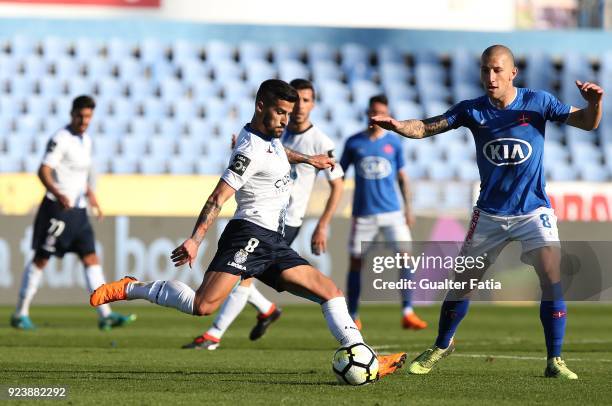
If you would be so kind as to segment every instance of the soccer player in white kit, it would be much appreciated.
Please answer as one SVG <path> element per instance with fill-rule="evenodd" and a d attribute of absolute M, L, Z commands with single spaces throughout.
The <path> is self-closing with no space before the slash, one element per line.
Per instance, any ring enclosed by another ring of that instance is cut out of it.
<path fill-rule="evenodd" d="M 171 253 L 176 266 L 193 263 L 206 233 L 226 201 L 235 194 L 237 208 L 233 218 L 227 225 L 219 240 L 217 251 L 197 292 L 180 281 L 163 281 L 141 282 L 129 277 L 99 287 L 90 297 L 90 304 L 95 306 L 119 300 L 144 299 L 162 306 L 171 307 L 190 315 L 210 315 L 219 307 L 242 278 L 255 277 L 279 291 L 287 291 L 319 303 L 331 333 L 343 347 L 364 341 L 348 312 L 344 296 L 331 279 L 325 276 L 289 247 L 282 236 L 286 209 L 290 195 L 290 163 L 308 163 L 321 169 L 333 166 L 334 161 L 326 155 L 308 156 L 284 148 L 280 140 L 298 96 L 296 90 L 283 81 L 272 79 L 263 82 L 257 92 L 254 117 L 240 133 L 228 167 L 202 209 L 191 236 Z M 380 377 L 392 373 L 403 364 L 406 353 L 378 356 Z"/>
<path fill-rule="evenodd" d="M 559 239 L 556 217 L 546 193 L 543 164 L 546 121 L 556 121 L 588 131 L 597 128 L 602 116 L 603 89 L 594 83 L 576 81 L 576 86 L 587 103 L 587 107 L 579 108 L 563 103 L 552 94 L 539 90 L 515 87 L 513 81 L 518 72 L 512 52 L 504 45 L 494 45 L 487 48 L 481 55 L 481 83 L 486 93 L 480 97 L 459 102 L 442 115 L 422 120 L 410 120 L 398 121 L 385 115 L 374 117 L 372 122 L 405 137 L 419 139 L 432 136 L 463 125 L 473 132 L 476 148 L 476 160 L 481 178 L 480 193 L 460 255 L 472 257 L 486 256 L 488 264 L 493 263 L 496 257 L 509 241 L 520 241 L 522 245 L 522 261 L 534 267 L 541 286 L 540 318 L 544 333 L 548 361 L 543 376 L 564 379 L 578 379 L 577 375 L 567 367 L 561 356 L 567 313 L 561 281 Z M 427 374 L 440 360 L 454 352 L 454 336 L 460 323 L 468 311 L 471 291 L 458 292 L 449 291 L 442 305 L 437 338 L 433 346 L 422 353 L 411 363 L 409 371 L 413 374 Z M 482 278 L 485 268 L 455 274 L 455 280 L 465 281 L 476 276 Z"/>
<path fill-rule="evenodd" d="M 244 279 L 232 292 L 222 306 L 209 329 L 182 347 L 188 349 L 202 349 L 213 350 L 217 349 L 224 334 L 236 318 L 249 302 L 258 310 L 257 323 L 248 335 L 251 340 L 256 340 L 263 336 L 270 325 L 280 317 L 282 310 L 263 296 L 252 282 L 252 279 Z M 303 79 L 295 79 L 289 83 L 298 93 L 298 98 L 286 129 L 281 138 L 282 145 L 303 154 L 310 155 L 328 154 L 332 157 L 335 146 L 332 140 L 310 121 L 310 113 L 315 106 L 315 89 L 310 81 Z M 291 176 L 293 183 L 285 221 L 284 238 L 288 245 L 292 244 L 300 230 L 314 183 L 319 170 L 310 165 L 302 163 L 292 165 Z M 343 170 L 339 167 L 322 170 L 330 185 L 330 193 L 323 212 L 311 237 L 311 248 L 313 253 L 317 255 L 326 251 L 328 227 L 342 193 L 343 183 Z"/>
<path fill-rule="evenodd" d="M 56 132 L 49 141 L 38 174 L 41 181 L 46 189 L 46 193 L 37 213 L 34 226 L 32 248 L 36 251 L 33 260 L 27 264 L 24 271 L 16 311 L 11 317 L 11 326 L 19 329 L 30 330 L 36 328 L 29 316 L 29 308 L 41 281 L 43 270 L 51 256 L 61 257 L 68 252 L 75 252 L 83 263 L 87 287 L 90 293 L 105 282 L 101 265 L 95 250 L 95 237 L 86 212 L 87 201 L 96 213 L 100 221 L 102 213 L 92 186 L 93 180 L 91 175 L 92 159 L 92 141 L 86 131 L 93 116 L 95 101 L 90 96 L 79 96 L 73 100 L 70 124 Z M 136 319 L 134 314 L 126 316 L 112 312 L 109 305 L 104 305 L 97 308 L 99 316 L 99 329 L 106 330 L 127 324 Z"/>

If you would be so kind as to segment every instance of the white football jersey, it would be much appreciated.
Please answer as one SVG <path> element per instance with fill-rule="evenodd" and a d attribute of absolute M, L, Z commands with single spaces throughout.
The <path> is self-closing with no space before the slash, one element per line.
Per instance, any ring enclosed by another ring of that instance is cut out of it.
<path fill-rule="evenodd" d="M 54 180 L 60 193 L 64 195 L 69 199 L 71 207 L 83 208 L 87 205 L 85 193 L 86 193 L 92 162 L 92 142 L 87 133 L 80 135 L 75 135 L 65 128 L 57 131 L 50 139 L 47 145 L 46 151 L 43 157 L 42 164 L 48 166 L 53 169 Z M 49 191 L 45 195 L 50 199 L 55 201 L 56 199 Z"/>
<path fill-rule="evenodd" d="M 287 209 L 286 224 L 292 227 L 298 227 L 302 225 L 303 220 L 308 204 L 310 196 L 317 174 L 319 170 L 310 165 L 302 163 L 303 164 L 292 164 L 291 175 L 293 182 L 289 205 Z M 314 125 L 302 133 L 293 133 L 286 130 L 281 139 L 284 146 L 301 153 L 311 155 L 327 154 L 334 150 L 334 144 L 332 140 L 318 128 Z M 333 170 L 329 169 L 324 170 L 325 175 L 328 180 L 333 180 L 343 176 L 343 171 L 340 165 L 336 165 Z"/>
<path fill-rule="evenodd" d="M 270 230 L 282 233 L 284 229 L 285 214 L 288 203 L 291 186 L 290 165 L 280 139 L 264 135 L 246 125 L 240 133 L 230 159 L 229 166 L 222 176 L 223 180 L 236 190 L 235 198 L 237 203 L 237 208 L 233 218 L 246 220 Z"/>

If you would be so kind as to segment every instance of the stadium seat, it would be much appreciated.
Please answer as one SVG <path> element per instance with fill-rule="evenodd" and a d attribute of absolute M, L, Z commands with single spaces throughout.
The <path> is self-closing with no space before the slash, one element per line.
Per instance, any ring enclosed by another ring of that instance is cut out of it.
<path fill-rule="evenodd" d="M 213 135 L 214 131 L 214 127 L 211 121 L 200 119 L 190 120 L 190 121 L 186 123 L 186 128 L 187 134 L 195 139 L 210 139 Z"/>
<path fill-rule="evenodd" d="M 546 140 L 550 140 L 562 143 L 564 139 L 565 138 L 564 133 L 560 126 L 557 124 L 550 122 L 546 123 L 545 136 Z"/>
<path fill-rule="evenodd" d="M 22 114 L 22 105 L 19 98 L 13 97 L 9 95 L 0 95 L 0 116 L 6 119 L 11 119 L 18 115 Z"/>
<path fill-rule="evenodd" d="M 258 87 L 265 80 L 274 78 L 278 75 L 274 66 L 266 61 L 260 61 L 256 60 L 246 64 L 244 68 L 245 75 L 247 83 L 252 86 Z"/>
<path fill-rule="evenodd" d="M 183 132 L 183 127 L 180 122 L 173 119 L 164 119 L 159 121 L 158 129 L 157 133 L 163 137 L 176 138 L 180 136 Z"/>
<path fill-rule="evenodd" d="M 84 77 L 78 76 L 69 79 L 65 79 L 66 93 L 70 99 L 74 99 L 73 98 L 83 94 L 93 94 L 95 82 L 92 81 Z M 70 106 L 67 107 L 70 108 Z"/>
<path fill-rule="evenodd" d="M 296 78 L 300 78 L 309 79 L 310 75 L 308 68 L 302 63 L 298 61 L 294 60 L 283 60 L 278 63 L 278 78 L 285 81 L 290 81 Z M 320 88 L 320 85 L 317 86 Z"/>
<path fill-rule="evenodd" d="M 168 116 L 169 114 L 168 106 L 161 100 L 157 98 L 152 97 L 144 100 L 141 107 L 143 114 L 146 118 L 154 120 L 161 119 Z"/>
<path fill-rule="evenodd" d="M 106 42 L 106 55 L 109 61 L 116 63 L 122 63 L 130 60 L 134 61 L 134 54 L 133 56 L 134 45 L 132 42 L 124 40 L 126 38 L 112 38 Z"/>
<path fill-rule="evenodd" d="M 15 98 L 26 98 L 31 96 L 35 92 L 36 86 L 36 81 L 34 78 L 27 76 L 17 76 L 8 82 L 10 90 L 10 94 Z"/>
<path fill-rule="evenodd" d="M 267 62 L 269 50 L 268 51 L 267 47 L 257 42 L 248 41 L 244 41 L 239 44 L 237 49 L 240 62 L 245 66 L 256 61 L 262 61 Z"/>
<path fill-rule="evenodd" d="M 114 78 L 106 77 L 101 77 L 96 80 L 95 88 L 95 92 L 97 96 L 103 97 L 107 99 L 111 99 L 120 98 L 125 95 L 125 90 L 121 83 Z"/>
<path fill-rule="evenodd" d="M 34 136 L 40 133 L 42 128 L 41 123 L 40 117 L 34 115 L 24 114 L 17 117 L 14 122 L 15 124 L 15 133 L 22 135 Z"/>
<path fill-rule="evenodd" d="M 222 162 L 218 160 L 213 160 L 206 158 L 196 160 L 195 164 L 197 173 L 203 175 L 221 175 L 227 165 L 227 162 Z"/>
<path fill-rule="evenodd" d="M 202 61 L 194 59 L 189 59 L 191 60 L 179 61 L 177 65 L 180 76 L 182 81 L 187 85 L 191 85 L 196 83 L 201 80 L 210 80 L 210 66 Z"/>
<path fill-rule="evenodd" d="M 9 49 L 12 56 L 16 58 L 22 58 L 37 53 L 37 45 L 31 37 L 22 35 L 17 35 L 9 39 L 8 44 Z"/>
<path fill-rule="evenodd" d="M 0 173 L 17 173 L 22 171 L 21 157 L 4 154 L 0 153 Z"/>
<path fill-rule="evenodd" d="M 250 122 L 253 115 L 254 105 L 254 96 L 243 98 L 232 103 L 233 108 L 235 112 L 234 118 L 241 123 L 245 123 Z M 315 115 L 314 117 L 311 112 L 311 120 L 314 120 Z"/>
<path fill-rule="evenodd" d="M 150 37 L 145 39 L 138 44 L 138 49 L 141 62 L 149 65 L 152 64 L 164 63 L 168 62 L 168 58 L 166 56 L 167 45 L 161 41 L 155 38 Z"/>
<path fill-rule="evenodd" d="M 146 175 L 153 175 L 162 174 L 167 172 L 166 158 L 158 156 L 147 156 L 141 158 L 138 163 L 139 172 Z"/>
<path fill-rule="evenodd" d="M 129 156 L 130 157 L 120 156 L 114 156 L 110 161 L 110 172 L 117 174 L 132 174 L 137 172 L 137 157 Z"/>
<path fill-rule="evenodd" d="M 202 79 L 196 82 L 195 82 L 190 85 L 190 91 L 192 96 L 194 100 L 200 103 L 205 103 L 207 99 L 212 98 L 216 98 L 220 96 L 220 91 L 219 84 L 209 79 Z"/>
<path fill-rule="evenodd" d="M 416 180 L 420 180 L 426 177 L 426 171 L 424 166 L 417 164 L 410 160 L 407 160 L 404 169 L 411 181 Z M 407 147 L 406 150 L 409 151 L 411 147 Z M 406 154 L 409 155 L 409 152 Z"/>
<path fill-rule="evenodd" d="M 180 137 L 177 141 L 177 155 L 179 159 L 186 159 L 190 158 L 197 159 L 206 159 L 204 156 L 204 151 L 203 147 L 204 143 L 204 139 L 212 139 L 211 134 L 201 134 L 197 135 L 193 135 L 185 137 Z M 228 150 L 230 149 L 230 145 L 228 141 Z"/>
<path fill-rule="evenodd" d="M 89 61 L 94 58 L 98 58 L 100 54 L 101 44 L 99 40 L 82 36 L 75 39 L 72 48 L 75 59 L 81 62 Z"/>
<path fill-rule="evenodd" d="M 460 82 L 455 82 L 451 88 L 452 92 L 453 102 L 456 103 L 461 102 L 459 101 L 474 99 L 483 96 L 484 92 L 481 86 L 477 85 Z"/>
<path fill-rule="evenodd" d="M 144 67 L 136 60 L 132 58 L 122 59 L 113 62 L 119 78 L 125 81 L 135 80 L 143 77 L 144 71 Z"/>
<path fill-rule="evenodd" d="M 432 160 L 426 162 L 421 159 L 420 158 L 420 162 L 427 165 L 426 170 L 427 176 L 430 180 L 439 181 L 447 181 L 455 179 L 455 168 L 447 162 L 440 160 Z"/>
<path fill-rule="evenodd" d="M 443 192 L 443 207 L 452 210 L 465 210 L 473 206 L 472 191 L 473 191 L 471 185 L 464 182 L 449 182 L 444 185 Z"/>
<path fill-rule="evenodd" d="M 40 42 L 40 47 L 42 54 L 46 60 L 50 60 L 55 58 L 67 56 L 68 54 L 69 46 L 68 42 L 64 39 L 59 37 L 53 36 L 44 36 Z"/>
<path fill-rule="evenodd" d="M 282 62 L 289 61 L 293 61 L 300 62 L 301 56 L 302 51 L 297 47 L 293 44 L 290 45 L 286 43 L 277 43 L 272 46 L 272 50 L 273 61 L 278 67 Z"/>
<path fill-rule="evenodd" d="M 171 102 L 184 96 L 186 92 L 183 82 L 174 78 L 168 79 L 163 80 L 158 83 L 158 89 L 160 97 L 167 102 Z"/>
<path fill-rule="evenodd" d="M 446 141 L 433 143 L 442 146 L 445 159 L 445 162 L 451 165 L 455 165 L 459 163 L 464 161 L 475 162 L 475 151 L 473 145 L 454 139 L 450 140 L 447 139 L 451 137 L 445 137 Z"/>
<path fill-rule="evenodd" d="M 212 69 L 212 73 L 214 80 L 221 84 L 226 81 L 233 80 L 241 80 L 243 73 L 241 68 L 239 64 L 233 61 L 221 60 L 219 61 L 211 61 L 209 62 Z"/>
<path fill-rule="evenodd" d="M 172 55 L 172 59 L 175 64 L 180 63 L 184 63 L 188 61 L 195 61 L 200 60 L 202 50 L 200 44 L 187 40 L 181 39 L 177 39 L 171 43 L 170 50 Z"/>
<path fill-rule="evenodd" d="M 240 80 L 226 80 L 221 86 L 222 94 L 224 99 L 226 103 L 234 103 L 239 100 L 245 99 L 249 99 L 254 100 L 257 89 L 257 87 L 251 85 L 247 82 Z"/>
<path fill-rule="evenodd" d="M 423 103 L 424 107 L 424 113 L 426 117 L 434 117 L 443 114 L 451 107 L 448 103 L 441 101 L 430 101 Z"/>
<path fill-rule="evenodd" d="M 31 96 L 25 100 L 25 113 L 28 114 L 39 117 L 43 117 L 48 116 L 51 112 L 51 102 L 49 98 L 41 96 Z"/>
<path fill-rule="evenodd" d="M 308 44 L 306 48 L 308 62 L 311 66 L 316 62 L 323 61 L 327 61 L 336 62 L 336 51 L 333 47 L 326 43 L 322 42 L 314 42 Z"/>
<path fill-rule="evenodd" d="M 149 119 L 138 117 L 140 118 L 132 118 L 128 125 L 128 130 L 130 134 L 141 134 L 151 136 L 155 133 L 155 122 Z"/>
<path fill-rule="evenodd" d="M 164 61 L 160 61 L 146 65 L 145 72 L 148 72 L 148 74 L 154 81 L 160 82 L 169 79 L 174 79 L 177 75 L 177 70 L 175 66 L 167 60 L 162 60 Z"/>
<path fill-rule="evenodd" d="M 20 158 L 32 152 L 33 142 L 34 135 L 30 135 L 23 133 L 25 134 L 12 134 L 8 136 L 5 140 L 6 153 L 10 156 Z"/>
<path fill-rule="evenodd" d="M 343 68 L 348 69 L 353 66 L 359 64 L 370 65 L 370 53 L 369 49 L 362 45 L 355 43 L 346 43 L 340 46 L 340 54 L 341 64 Z"/>
<path fill-rule="evenodd" d="M 28 77 L 35 79 L 39 78 L 48 74 L 49 71 L 48 66 L 48 61 L 37 55 L 30 55 L 23 59 L 22 66 L 23 76 Z M 55 59 L 56 63 L 63 61 L 69 58 L 66 57 L 62 58 Z"/>
<path fill-rule="evenodd" d="M 566 134 L 565 139 L 568 146 L 575 144 L 594 144 L 596 140 L 597 136 L 595 132 L 591 131 L 585 131 L 581 129 L 565 125 L 564 128 Z"/>
<path fill-rule="evenodd" d="M 336 103 L 327 107 L 330 114 L 331 119 L 335 124 L 340 125 L 347 121 L 354 121 L 359 119 L 359 115 L 356 114 L 357 112 L 354 107 L 349 103 Z M 319 106 L 320 108 L 324 106 Z M 313 120 L 315 122 L 319 122 Z"/>
<path fill-rule="evenodd" d="M 465 49 L 455 49 L 451 54 L 451 67 L 450 71 L 451 75 L 451 84 L 460 83 L 468 83 L 478 85 L 480 80 L 480 71 L 479 60 L 473 52 Z"/>
<path fill-rule="evenodd" d="M 40 159 L 46 151 L 46 147 L 47 147 L 50 136 L 49 136 L 41 134 L 39 135 L 34 137 L 33 139 L 32 154 L 38 154 Z M 51 132 L 47 133 L 51 135 Z"/>
<path fill-rule="evenodd" d="M 148 141 L 146 134 L 145 135 L 139 134 L 132 134 L 134 135 L 122 137 L 119 141 L 120 148 L 122 156 L 127 157 L 139 157 L 143 156 L 146 152 L 147 141 Z"/>
<path fill-rule="evenodd" d="M 21 164 L 24 172 L 29 173 L 37 173 L 42 161 L 42 155 L 32 153 L 26 155 L 22 157 Z"/>
<path fill-rule="evenodd" d="M 527 87 L 549 91 L 551 91 L 556 77 L 555 71 L 554 71 L 550 57 L 546 52 L 531 52 L 526 55 L 526 66 L 524 72 L 524 76 Z"/>
<path fill-rule="evenodd" d="M 375 70 L 368 64 L 362 63 L 358 63 L 346 68 L 345 69 L 345 75 L 348 83 L 352 85 L 356 81 L 375 81 Z"/>
<path fill-rule="evenodd" d="M 465 160 L 457 164 L 457 174 L 459 179 L 463 181 L 476 182 L 480 181 L 480 177 L 478 168 L 475 161 L 469 161 Z"/>
<path fill-rule="evenodd" d="M 205 100 L 203 105 L 204 107 L 205 118 L 208 120 L 222 120 L 228 117 L 229 113 L 229 106 L 225 103 L 223 99 L 219 98 L 210 98 Z"/>
<path fill-rule="evenodd" d="M 185 98 L 177 98 L 171 104 L 171 109 L 173 119 L 180 122 L 185 122 L 192 119 L 197 118 L 202 118 L 203 112 L 199 104 L 194 103 L 191 99 Z"/>
<path fill-rule="evenodd" d="M 117 142 L 115 138 L 102 135 L 94 136 L 92 140 L 93 144 L 93 156 L 95 156 L 97 160 L 107 160 L 116 156 L 117 152 Z"/>
<path fill-rule="evenodd" d="M 232 46 L 224 42 L 216 40 L 211 40 L 205 44 L 205 54 L 207 62 L 214 61 L 234 61 L 234 50 Z"/>
<path fill-rule="evenodd" d="M 107 137 L 116 139 L 123 138 L 127 133 L 127 124 L 125 120 L 121 119 L 115 120 L 116 119 L 104 120 L 101 125 L 102 133 Z"/>
<path fill-rule="evenodd" d="M 568 164 L 558 163 L 553 167 L 544 168 L 547 175 L 548 180 L 553 181 L 573 181 L 577 180 L 578 176 L 578 172 L 574 166 Z"/>
<path fill-rule="evenodd" d="M 392 83 L 407 83 L 410 79 L 410 72 L 408 66 L 398 63 L 386 63 L 379 65 L 379 73 L 381 82 L 383 86 L 387 86 Z"/>
<path fill-rule="evenodd" d="M 437 162 L 442 160 L 443 151 L 443 147 L 435 144 L 431 141 L 420 140 L 419 142 L 414 142 L 414 157 L 417 162 L 424 165 L 427 165 L 432 162 Z"/>
<path fill-rule="evenodd" d="M 578 168 L 578 172 L 580 179 L 584 181 L 597 182 L 607 182 L 610 178 L 610 169 L 606 166 L 591 162 L 585 161 L 587 162 L 581 162 Z"/>
<path fill-rule="evenodd" d="M 19 74 L 20 68 L 20 63 L 18 59 L 13 57 L 9 54 L 0 53 L 0 80 L 10 79 L 14 77 L 15 75 Z"/>
<path fill-rule="evenodd" d="M 331 106 L 340 103 L 345 103 L 349 101 L 350 93 L 347 87 L 342 83 L 338 81 L 322 81 L 317 84 L 317 91 L 319 100 L 326 105 Z"/>
<path fill-rule="evenodd" d="M 37 85 L 38 90 L 40 95 L 47 98 L 53 98 L 58 97 L 64 94 L 66 89 L 65 83 L 53 77 L 49 76 L 45 76 L 40 78 L 39 79 Z"/>
<path fill-rule="evenodd" d="M 394 117 L 400 120 L 413 119 L 420 119 L 424 118 L 424 113 L 422 107 L 418 103 L 411 101 L 395 101 L 390 107 L 391 112 Z"/>
<path fill-rule="evenodd" d="M 223 120 L 216 122 L 217 131 L 219 136 L 218 138 L 208 138 L 209 142 L 206 143 L 208 154 L 219 155 L 223 156 L 229 159 L 229 155 L 231 151 L 227 146 L 232 134 L 239 134 L 246 123 L 235 120 Z"/>
<path fill-rule="evenodd" d="M 341 151 L 343 147 L 344 141 L 343 139 L 349 136 L 354 134 L 360 130 L 356 128 L 356 123 L 361 124 L 354 121 L 348 121 L 344 122 L 341 126 L 337 126 L 332 122 L 322 120 L 316 122 L 316 126 L 325 134 L 335 142 L 336 148 L 335 154 L 338 160 L 341 155 Z M 359 127 L 363 127 L 360 124 Z"/>
<path fill-rule="evenodd" d="M 435 51 L 430 49 L 421 49 L 413 52 L 412 55 L 414 62 L 414 66 L 425 65 L 438 65 L 439 67 L 440 62 L 440 58 L 439 54 Z"/>
<path fill-rule="evenodd" d="M 177 175 L 190 175 L 194 173 L 195 169 L 195 165 L 193 160 L 185 157 L 179 157 L 177 158 L 171 159 L 167 162 L 168 166 L 168 170 L 170 174 Z"/>
<path fill-rule="evenodd" d="M 572 161 L 577 168 L 586 163 L 597 163 L 601 162 L 602 158 L 602 154 L 599 148 L 589 143 L 576 143 L 569 145 L 570 155 Z"/>
<path fill-rule="evenodd" d="M 394 83 L 389 83 L 383 84 L 383 93 L 388 97 L 389 101 L 389 107 L 391 108 L 399 102 L 406 101 L 415 101 L 417 94 L 417 90 L 412 86 L 408 84 L 404 83 L 392 82 Z"/>
<path fill-rule="evenodd" d="M 364 110 L 367 109 L 369 100 L 371 97 L 377 95 L 381 93 L 381 88 L 373 82 L 364 80 L 360 80 L 352 83 L 351 88 L 353 103 L 358 110 L 366 111 Z"/>
<path fill-rule="evenodd" d="M 154 97 L 156 91 L 156 87 L 153 81 L 149 79 L 145 78 L 134 78 L 136 79 L 126 80 L 121 82 L 124 89 L 127 95 L 133 100 L 142 100 L 150 97 Z"/>
<path fill-rule="evenodd" d="M 89 79 L 94 80 L 98 78 L 107 77 L 112 76 L 113 72 L 113 66 L 107 59 L 99 57 L 94 57 L 83 62 L 83 70 L 85 74 Z M 132 78 L 133 80 L 137 78 Z"/>
<path fill-rule="evenodd" d="M 139 107 L 137 103 L 131 99 L 126 97 L 116 97 L 110 101 L 111 107 L 111 111 L 114 119 L 119 118 L 128 120 L 137 116 L 139 111 Z"/>
<path fill-rule="evenodd" d="M 172 137 L 168 137 L 154 136 L 149 138 L 148 145 L 149 155 L 160 158 L 173 156 L 175 152 L 175 139 Z"/>
<path fill-rule="evenodd" d="M 343 142 L 349 137 L 365 130 L 367 126 L 362 121 L 356 120 L 347 120 L 336 125 L 339 136 Z M 330 128 L 329 132 L 333 131 Z M 329 136 L 333 136 L 332 135 L 328 133 Z"/>
<path fill-rule="evenodd" d="M 438 207 L 441 200 L 441 187 L 439 183 L 422 181 L 420 182 L 415 182 L 413 186 L 413 206 L 415 209 L 430 210 L 433 208 Z"/>
<path fill-rule="evenodd" d="M 403 52 L 396 48 L 391 46 L 385 45 L 379 46 L 381 47 L 376 47 L 375 52 L 376 52 L 377 60 L 379 65 L 391 63 L 392 64 L 405 64 L 404 56 Z"/>
<path fill-rule="evenodd" d="M 81 76 L 81 64 L 73 58 L 65 56 L 61 58 L 53 58 L 51 64 L 53 73 L 55 77 L 61 80 L 70 80 L 75 77 Z M 46 72 L 46 66 L 45 69 Z"/>
<path fill-rule="evenodd" d="M 317 83 L 328 80 L 338 81 L 342 81 L 343 75 L 342 69 L 338 66 L 335 62 L 327 60 L 317 61 L 311 64 L 312 78 L 315 83 Z"/>

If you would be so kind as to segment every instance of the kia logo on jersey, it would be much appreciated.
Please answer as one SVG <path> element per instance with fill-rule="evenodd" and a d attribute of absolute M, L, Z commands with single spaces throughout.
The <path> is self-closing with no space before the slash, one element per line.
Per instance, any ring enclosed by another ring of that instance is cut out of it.
<path fill-rule="evenodd" d="M 370 179 L 381 179 L 386 177 L 391 174 L 392 168 L 390 161 L 383 157 L 375 156 L 369 156 L 362 159 L 359 164 L 359 168 L 360 174 L 363 178 Z"/>
<path fill-rule="evenodd" d="M 500 138 L 487 142 L 483 147 L 483 152 L 488 161 L 497 166 L 505 166 L 518 165 L 529 159 L 532 153 L 532 146 L 527 142 L 523 140 L 514 138 Z"/>

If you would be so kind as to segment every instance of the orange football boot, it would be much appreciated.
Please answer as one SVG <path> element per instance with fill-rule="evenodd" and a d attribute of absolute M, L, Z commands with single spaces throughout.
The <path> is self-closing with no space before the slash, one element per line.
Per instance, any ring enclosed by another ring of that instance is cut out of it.
<path fill-rule="evenodd" d="M 96 306 L 120 300 L 127 300 L 126 288 L 128 283 L 135 282 L 138 280 L 133 277 L 127 276 L 117 281 L 104 284 L 94 290 L 90 297 L 90 306 Z"/>
<path fill-rule="evenodd" d="M 425 321 L 421 319 L 415 313 L 411 313 L 404 316 L 402 320 L 402 327 L 405 329 L 410 329 L 419 330 L 424 329 L 429 325 Z"/>
<path fill-rule="evenodd" d="M 407 355 L 404 351 L 400 353 L 393 354 L 387 355 L 378 355 L 379 368 L 378 377 L 379 379 L 387 375 L 392 374 L 402 367 L 405 362 Z"/>

